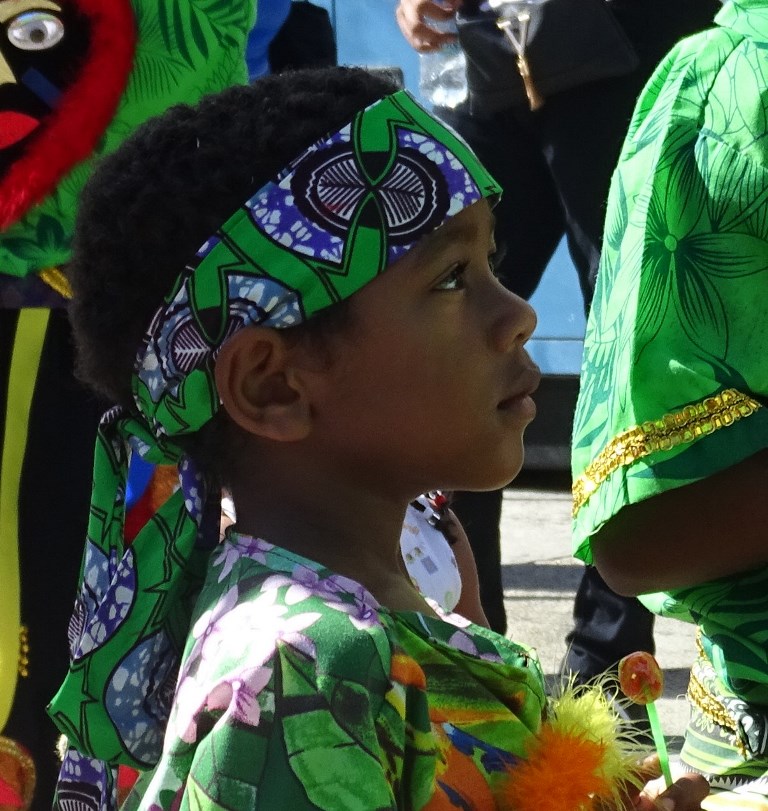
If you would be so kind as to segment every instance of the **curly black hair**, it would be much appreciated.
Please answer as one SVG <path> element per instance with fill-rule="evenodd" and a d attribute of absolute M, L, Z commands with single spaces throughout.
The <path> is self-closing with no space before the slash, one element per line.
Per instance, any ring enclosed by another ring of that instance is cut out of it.
<path fill-rule="evenodd" d="M 144 124 L 111 155 L 100 163 L 82 193 L 69 272 L 74 293 L 70 311 L 78 353 L 78 376 L 97 392 L 129 409 L 133 407 L 130 386 L 131 371 L 140 340 L 153 314 L 194 252 L 247 198 L 320 137 L 339 129 L 359 110 L 398 89 L 389 79 L 358 68 L 327 68 L 268 76 L 249 86 L 237 86 L 203 99 L 197 106 L 178 105 Z M 323 329 L 323 317 L 297 328 Z"/>

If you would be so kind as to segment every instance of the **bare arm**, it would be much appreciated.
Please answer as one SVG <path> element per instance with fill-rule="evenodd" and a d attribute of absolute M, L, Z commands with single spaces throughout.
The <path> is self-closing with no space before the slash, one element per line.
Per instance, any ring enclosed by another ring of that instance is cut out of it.
<path fill-rule="evenodd" d="M 591 543 L 595 564 L 608 585 L 620 594 L 634 595 L 691 586 L 768 564 L 768 450 L 763 450 L 745 460 L 710 477 L 624 508 L 594 536 Z"/>
<path fill-rule="evenodd" d="M 438 49 L 447 43 L 456 40 L 454 35 L 438 31 L 429 25 L 429 20 L 446 20 L 451 18 L 459 4 L 461 0 L 446 0 L 439 2 L 432 0 L 400 0 L 395 13 L 398 24 L 405 38 L 414 49 L 420 52 L 430 52 Z"/>
<path fill-rule="evenodd" d="M 452 550 L 457 563 L 461 580 L 461 596 L 453 611 L 482 627 L 490 627 L 480 602 L 478 574 L 475 559 L 466 534 L 462 526 L 453 512 L 449 511 L 451 523 Z"/>

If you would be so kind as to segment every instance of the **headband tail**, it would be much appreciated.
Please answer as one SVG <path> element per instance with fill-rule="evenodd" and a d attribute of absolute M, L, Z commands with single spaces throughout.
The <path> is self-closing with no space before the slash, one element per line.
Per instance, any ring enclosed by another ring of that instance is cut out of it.
<path fill-rule="evenodd" d="M 194 598 L 202 583 L 209 554 L 218 539 L 219 499 L 207 500 L 205 484 L 189 459 L 170 443 L 154 441 L 145 425 L 114 410 L 105 417 L 99 430 L 94 463 L 94 490 L 80 586 L 69 630 L 71 664 L 64 682 L 49 708 L 50 715 L 79 755 L 101 760 L 113 767 L 120 763 L 143 769 L 151 767 L 159 758 Z M 155 463 L 178 463 L 179 487 L 144 526 L 130 545 L 124 541 L 126 479 L 131 451 Z"/>

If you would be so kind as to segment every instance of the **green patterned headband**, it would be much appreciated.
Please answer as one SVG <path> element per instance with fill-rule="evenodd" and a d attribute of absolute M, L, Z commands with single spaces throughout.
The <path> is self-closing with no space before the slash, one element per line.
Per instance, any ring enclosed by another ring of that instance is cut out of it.
<path fill-rule="evenodd" d="M 361 111 L 340 131 L 315 143 L 270 183 L 261 188 L 208 239 L 175 284 L 145 335 L 136 363 L 133 386 L 140 417 L 129 417 L 116 408 L 103 419 L 96 448 L 93 496 L 80 593 L 70 627 L 72 666 L 49 711 L 73 747 L 64 763 L 61 780 L 98 786 L 100 797 L 113 796 L 113 767 L 120 762 L 146 770 L 158 760 L 193 599 L 204 573 L 208 555 L 218 539 L 219 495 L 207 496 L 204 479 L 170 438 L 199 430 L 219 409 L 214 377 L 216 350 L 235 332 L 254 323 L 281 329 L 299 324 L 356 292 L 447 220 L 480 199 L 498 196 L 501 190 L 461 139 L 420 107 L 406 92 L 398 92 Z M 124 500 L 128 461 L 133 451 L 152 461 L 178 464 L 180 487 L 127 547 L 124 539 Z"/>
<path fill-rule="evenodd" d="M 275 179 L 259 190 L 204 244 L 180 278 L 146 334 L 133 380 L 136 403 L 156 432 L 170 436 L 197 431 L 219 408 L 213 373 L 215 351 L 228 336 L 251 323 L 280 328 L 297 325 L 318 312 L 352 295 L 452 216 L 478 200 L 500 194 L 501 189 L 459 137 L 428 114 L 403 90 L 360 112 L 343 130 L 314 144 Z"/>

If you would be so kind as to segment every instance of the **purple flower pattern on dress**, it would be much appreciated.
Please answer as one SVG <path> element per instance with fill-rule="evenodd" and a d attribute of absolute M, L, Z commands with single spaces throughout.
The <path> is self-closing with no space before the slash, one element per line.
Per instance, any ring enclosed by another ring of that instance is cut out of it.
<path fill-rule="evenodd" d="M 273 670 L 268 666 L 279 644 L 289 645 L 312 659 L 315 654 L 314 643 L 301 632 L 312 625 L 321 615 L 316 612 L 307 612 L 286 617 L 287 607 L 277 602 L 278 592 L 276 588 L 264 589 L 257 599 L 238 603 L 239 589 L 237 585 L 229 589 L 215 606 L 202 614 L 192 628 L 193 641 L 177 691 L 172 727 L 183 742 L 196 741 L 198 717 L 202 711 L 222 711 L 248 723 L 257 724 L 260 716 L 258 697 L 269 681 Z M 237 670 L 219 674 L 220 663 L 234 655 L 236 647 L 241 663 Z"/>
<path fill-rule="evenodd" d="M 501 658 L 498 654 L 491 652 L 480 653 L 474 638 L 470 634 L 463 630 L 458 630 L 449 638 L 449 645 L 457 650 L 461 651 L 475 657 L 489 661 L 500 662 Z M 449 616 L 459 618 L 457 614 Z"/>
<path fill-rule="evenodd" d="M 262 546 L 263 542 L 257 539 L 243 536 L 237 545 L 230 542 L 228 532 L 224 540 L 213 554 L 212 562 L 214 569 L 218 569 L 218 583 L 228 578 L 236 565 L 241 558 L 246 558 L 262 564 L 266 563 L 266 550 Z"/>
<path fill-rule="evenodd" d="M 161 763 L 127 804 L 126 811 L 174 811 L 187 806 L 243 808 L 243 797 L 270 796 L 270 807 L 335 810 L 347 791 L 354 797 L 345 807 L 361 809 L 393 807 L 387 782 L 397 794 L 413 758 L 413 768 L 442 768 L 444 746 L 473 761 L 482 778 L 494 782 L 508 759 L 523 753 L 523 740 L 538 726 L 543 700 L 537 676 L 528 673 L 529 653 L 501 639 L 494 641 L 431 616 L 383 609 L 361 584 L 287 550 L 231 531 L 214 557 L 191 630 Z M 412 660 L 436 686 L 427 694 L 402 677 L 404 660 Z M 445 681 L 446 668 L 454 668 L 468 699 L 457 709 L 457 691 Z M 421 721 L 415 732 L 423 746 L 402 752 L 402 740 Z M 414 807 L 425 807 L 429 786 L 408 797 Z M 448 771 L 440 779 L 450 792 L 461 776 Z M 442 725 L 430 722 L 432 709 L 445 716 Z M 490 659 L 502 663 L 500 671 L 491 666 Z"/>

